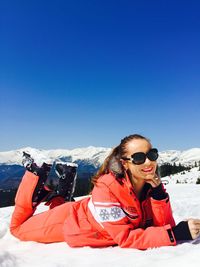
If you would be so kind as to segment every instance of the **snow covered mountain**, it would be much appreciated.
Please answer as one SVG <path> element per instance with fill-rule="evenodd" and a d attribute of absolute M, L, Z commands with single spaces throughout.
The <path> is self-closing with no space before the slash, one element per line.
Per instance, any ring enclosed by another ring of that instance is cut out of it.
<path fill-rule="evenodd" d="M 78 148 L 71 150 L 58 149 L 52 150 L 42 150 L 29 147 L 22 148 L 17 150 L 8 151 L 4 152 L 0 152 L 0 188 L 5 189 L 16 188 L 18 185 L 24 172 L 24 169 L 21 162 L 22 158 L 23 151 L 29 153 L 34 159 L 37 164 L 40 165 L 44 162 L 51 163 L 62 160 L 63 161 L 74 162 L 78 164 L 78 177 L 81 179 L 89 179 L 97 170 L 111 151 L 111 148 L 97 147 L 90 146 L 85 148 Z M 173 163 L 185 165 L 190 165 L 194 166 L 195 162 L 199 167 L 200 157 L 200 148 L 193 148 L 188 150 L 183 151 L 171 150 L 160 152 L 158 161 L 161 166 L 164 163 Z M 170 182 L 175 183 L 178 181 L 184 181 L 188 183 L 196 183 L 197 179 L 200 175 L 199 168 L 194 169 L 196 170 L 191 169 L 190 173 L 188 172 L 181 173 L 181 178 L 174 175 L 172 180 L 170 176 L 165 178 Z"/>
<path fill-rule="evenodd" d="M 51 162 L 61 159 L 65 161 L 70 161 L 74 162 L 81 161 L 87 161 L 93 164 L 96 168 L 103 163 L 103 161 L 110 152 L 112 148 L 96 147 L 91 146 L 84 148 L 78 148 L 70 150 L 61 149 L 49 150 L 42 150 L 29 147 L 21 148 L 21 149 L 3 152 L 0 152 L 0 164 L 14 165 L 21 165 L 22 156 L 22 152 L 25 151 L 32 155 L 38 165 L 44 162 Z M 183 151 L 173 150 L 163 151 L 159 153 L 159 164 L 168 163 L 174 163 L 178 164 L 180 163 L 184 165 L 194 165 L 194 163 L 200 161 L 200 148 L 194 148 L 187 150 Z"/>
<path fill-rule="evenodd" d="M 90 147 L 82 148 L 78 148 L 71 150 L 58 149 L 52 150 L 42 150 L 29 147 L 21 148 L 21 149 L 4 152 L 0 152 L 0 164 L 7 164 L 12 165 L 16 164 L 17 165 L 21 165 L 22 156 L 23 152 L 24 151 L 30 154 L 38 165 L 42 164 L 44 162 L 52 163 L 56 160 L 62 159 L 64 161 L 70 161 L 74 162 L 78 161 L 83 160 L 89 161 L 95 165 L 96 167 L 103 162 L 104 158 L 108 155 L 111 150 L 111 149 L 107 148 L 99 147 L 88 146 Z"/>
<path fill-rule="evenodd" d="M 43 150 L 27 147 L 16 150 L 4 152 L 0 152 L 0 189 L 13 189 L 18 187 L 20 181 L 25 169 L 24 168 L 21 163 L 22 159 L 23 151 L 29 153 L 35 160 L 36 164 L 40 166 L 43 162 L 52 163 L 56 161 L 71 162 L 76 162 L 78 165 L 78 178 L 82 180 L 82 179 L 86 179 L 88 182 L 91 177 L 97 170 L 105 158 L 109 153 L 111 149 L 105 148 L 98 148 L 90 146 L 86 148 L 78 148 L 71 150 L 55 149 L 57 150 Z M 49 179 L 56 179 L 54 168 L 54 166 L 49 176 Z"/>
<path fill-rule="evenodd" d="M 174 163 L 178 164 L 180 163 L 183 165 L 194 165 L 196 161 L 198 163 L 200 160 L 200 148 L 191 148 L 191 149 L 183 151 L 173 150 L 164 151 L 159 153 L 159 158 L 160 164 L 165 163 L 169 163 L 173 164 Z"/>

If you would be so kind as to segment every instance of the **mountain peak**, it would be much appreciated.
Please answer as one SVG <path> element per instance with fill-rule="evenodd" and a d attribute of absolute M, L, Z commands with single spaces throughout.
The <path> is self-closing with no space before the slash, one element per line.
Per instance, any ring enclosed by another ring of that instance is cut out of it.
<path fill-rule="evenodd" d="M 75 148 L 70 150 L 68 149 L 58 149 L 46 150 L 38 149 L 30 147 L 25 147 L 15 150 L 3 152 L 0 152 L 0 164 L 16 164 L 21 165 L 22 155 L 23 151 L 27 152 L 32 156 L 37 164 L 41 164 L 44 162 L 52 162 L 56 159 L 66 157 L 70 157 L 73 162 L 79 160 L 88 160 L 96 164 L 101 165 L 110 152 L 112 148 L 89 146 L 82 148 Z M 187 165 L 192 164 L 196 161 L 196 162 L 200 161 L 200 148 L 192 148 L 187 150 L 182 151 L 176 150 L 169 150 L 163 151 L 159 153 L 159 163 L 165 163 L 163 162 L 172 163 L 179 163 Z"/>

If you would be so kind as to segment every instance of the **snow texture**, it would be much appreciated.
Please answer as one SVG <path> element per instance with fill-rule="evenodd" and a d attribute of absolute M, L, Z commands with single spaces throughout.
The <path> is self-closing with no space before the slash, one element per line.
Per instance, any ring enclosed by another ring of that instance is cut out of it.
<path fill-rule="evenodd" d="M 40 165 L 44 162 L 48 163 L 52 163 L 56 160 L 61 159 L 59 158 L 70 157 L 73 163 L 78 160 L 86 160 L 92 163 L 96 166 L 98 166 L 102 164 L 104 160 L 109 154 L 111 152 L 111 148 L 97 147 L 90 146 L 85 148 L 77 148 L 70 150 L 63 149 L 47 150 L 42 150 L 29 147 L 26 147 L 15 150 L 10 151 L 0 152 L 0 164 L 17 164 L 21 165 L 22 155 L 24 151 L 30 154 L 34 159 L 37 164 Z M 200 162 L 200 148 L 193 148 L 183 151 L 171 150 L 159 152 L 158 164 L 162 164 L 167 162 L 172 164 L 174 163 L 178 164 L 180 163 L 184 165 L 194 165 L 195 162 L 198 163 Z"/>
<path fill-rule="evenodd" d="M 188 266 L 193 267 L 199 266 L 200 244 L 200 238 L 186 243 L 180 243 L 174 247 L 173 246 L 150 249 L 143 251 L 135 249 L 126 249 L 118 247 L 96 248 L 85 247 L 81 248 L 70 248 L 65 242 L 49 244 L 44 244 L 28 241 L 24 242 L 20 241 L 11 235 L 9 231 L 9 222 L 14 207 L 0 208 L 0 266 L 3 267 L 31 267 L 35 266 L 40 267 L 44 266 L 49 267 L 100 267 L 104 266 L 107 267 L 147 267 L 151 266 L 156 267 L 170 267 L 168 266 L 184 267 Z M 188 184 L 170 184 L 165 187 L 170 195 L 175 219 L 177 223 L 187 218 L 200 218 L 200 185 Z M 47 208 L 42 205 L 39 208 L 39 212 L 43 211 Z"/>

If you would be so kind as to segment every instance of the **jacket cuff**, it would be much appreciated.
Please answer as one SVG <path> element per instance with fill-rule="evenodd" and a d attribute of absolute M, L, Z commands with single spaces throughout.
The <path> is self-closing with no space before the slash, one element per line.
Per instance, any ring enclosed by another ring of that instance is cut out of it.
<path fill-rule="evenodd" d="M 164 190 L 162 183 L 160 185 L 154 188 L 152 188 L 151 197 L 152 195 L 153 199 L 158 200 L 162 200 L 168 197 L 168 195 Z"/>
<path fill-rule="evenodd" d="M 176 245 L 177 241 L 176 243 L 177 240 L 176 239 L 173 231 L 171 225 L 167 224 L 169 225 L 165 225 L 164 227 L 166 231 L 169 238 L 169 245 Z"/>
<path fill-rule="evenodd" d="M 181 221 L 179 224 L 172 228 L 172 230 L 174 234 L 175 238 L 177 241 L 184 240 L 192 240 L 192 237 L 189 229 L 188 222 L 186 221 Z"/>

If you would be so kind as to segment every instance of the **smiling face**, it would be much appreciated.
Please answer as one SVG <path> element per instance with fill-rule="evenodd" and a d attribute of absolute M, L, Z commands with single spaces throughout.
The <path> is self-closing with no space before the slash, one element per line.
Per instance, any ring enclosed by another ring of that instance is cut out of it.
<path fill-rule="evenodd" d="M 150 161 L 147 157 L 146 160 L 143 164 L 139 165 L 133 164 L 131 160 L 127 160 L 123 161 L 124 168 L 130 172 L 132 177 L 136 179 L 143 179 L 148 175 L 154 175 L 156 171 L 157 166 L 157 162 L 155 161 Z M 138 152 L 142 152 L 146 154 L 152 147 L 150 143 L 147 140 L 143 139 L 133 139 L 127 143 L 126 146 L 126 153 L 125 157 L 130 158 L 131 158 L 131 155 Z"/>

